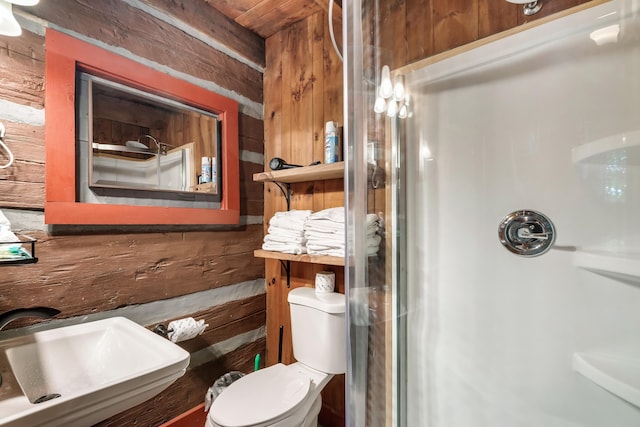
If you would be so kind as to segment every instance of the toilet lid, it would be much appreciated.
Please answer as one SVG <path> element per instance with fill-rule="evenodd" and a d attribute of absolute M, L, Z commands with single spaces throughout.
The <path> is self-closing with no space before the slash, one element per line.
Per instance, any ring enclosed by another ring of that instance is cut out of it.
<path fill-rule="evenodd" d="M 211 407 L 209 415 L 216 424 L 231 427 L 238 427 L 264 423 L 287 414 L 297 406 L 306 396 L 310 387 L 310 382 L 309 378 L 296 370 L 288 368 L 282 364 L 277 364 L 270 367 L 257 371 L 245 376 L 233 383 L 220 394 L 214 401 Z"/>

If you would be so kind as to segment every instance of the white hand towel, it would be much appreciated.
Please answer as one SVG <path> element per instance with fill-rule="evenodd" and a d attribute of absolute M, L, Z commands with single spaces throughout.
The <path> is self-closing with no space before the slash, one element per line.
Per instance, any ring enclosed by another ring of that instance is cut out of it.
<path fill-rule="evenodd" d="M 369 226 L 373 225 L 375 223 L 377 226 L 379 221 L 379 216 L 376 214 L 367 214 L 366 219 L 366 225 Z"/>
<path fill-rule="evenodd" d="M 382 239 L 381 236 L 377 235 L 372 235 L 367 237 L 367 246 L 370 247 L 374 247 L 372 246 L 378 247 Z"/>
<path fill-rule="evenodd" d="M 288 244 L 275 242 L 264 242 L 262 246 L 263 250 L 273 251 L 298 255 L 298 254 L 302 254 L 307 252 L 305 245 Z"/>
<path fill-rule="evenodd" d="M 274 217 L 270 220 L 269 225 L 273 227 L 277 227 L 283 229 L 293 230 L 296 231 L 304 229 L 305 220 L 301 218 Z"/>
<path fill-rule="evenodd" d="M 335 208 L 328 208 L 312 214 L 309 218 L 312 219 L 327 219 L 336 222 L 345 223 L 345 207 L 337 207 Z"/>
<path fill-rule="evenodd" d="M 307 240 L 305 243 L 308 248 L 310 247 L 317 250 L 324 249 L 336 249 L 334 248 L 344 249 L 346 245 L 344 241 L 329 241 L 325 240 L 321 241 L 313 240 Z"/>
<path fill-rule="evenodd" d="M 345 247 L 345 238 L 339 239 L 323 239 L 307 238 L 306 243 L 308 245 L 322 246 L 329 247 Z"/>
<path fill-rule="evenodd" d="M 317 220 L 308 220 L 305 222 L 304 229 L 307 230 L 312 230 L 334 232 L 345 232 L 345 224 L 324 219 Z"/>
<path fill-rule="evenodd" d="M 283 229 L 278 227 L 274 227 L 272 226 L 268 228 L 268 233 L 274 235 L 286 238 L 287 237 L 296 238 L 304 236 L 304 234 L 302 230 L 295 230 Z"/>
<path fill-rule="evenodd" d="M 276 234 L 267 234 L 263 239 L 264 242 L 284 243 L 287 244 L 304 245 L 307 241 L 306 237 L 302 236 L 291 237 L 283 236 Z"/>
<path fill-rule="evenodd" d="M 334 238 L 336 237 L 345 238 L 345 230 L 326 230 L 318 229 L 312 228 L 314 229 L 305 229 L 303 234 L 306 236 L 313 236 L 316 238 L 330 237 Z"/>
<path fill-rule="evenodd" d="M 313 211 L 309 210 L 292 210 L 290 211 L 280 212 L 276 212 L 269 222 L 270 226 L 276 226 L 282 228 L 296 230 L 302 229 L 305 221 Z"/>
<path fill-rule="evenodd" d="M 337 249 L 319 250 L 317 251 L 309 249 L 308 253 L 312 255 L 325 255 L 339 257 L 344 257 L 345 255 L 345 251 L 343 250 Z"/>
<path fill-rule="evenodd" d="M 311 210 L 297 210 L 293 210 L 285 211 L 281 211 L 274 213 L 274 217 L 285 217 L 292 218 L 296 217 L 301 218 L 306 218 L 313 213 L 312 212 Z"/>

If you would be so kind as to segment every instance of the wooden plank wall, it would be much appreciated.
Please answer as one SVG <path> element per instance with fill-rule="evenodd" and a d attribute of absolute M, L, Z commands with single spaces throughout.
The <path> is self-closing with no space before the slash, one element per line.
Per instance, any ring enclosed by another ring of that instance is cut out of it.
<path fill-rule="evenodd" d="M 61 310 L 59 322 L 75 323 L 94 316 L 143 314 L 158 319 L 148 326 L 187 316 L 204 319 L 210 326 L 202 336 L 180 344 L 199 358 L 198 364 L 156 398 L 99 424 L 106 426 L 139 425 L 158 425 L 201 403 L 208 387 L 222 374 L 233 369 L 250 372 L 256 352 L 265 354 L 266 296 L 264 292 L 264 262 L 251 254 L 262 241 L 263 186 L 252 182 L 252 174 L 263 170 L 262 70 L 264 66 L 264 40 L 234 23 L 203 2 L 195 2 L 188 8 L 177 7 L 174 1 L 125 2 L 121 0 L 70 0 L 63 2 L 45 1 L 34 7 L 15 8 L 31 26 L 18 38 L 0 37 L 0 119 L 7 127 L 6 142 L 16 156 L 15 165 L 0 171 L 0 209 L 10 217 L 21 219 L 18 229 L 37 238 L 38 264 L 0 268 L 0 313 L 20 307 L 49 306 Z M 128 55 L 132 58 L 195 82 L 211 83 L 241 100 L 239 123 L 240 130 L 241 216 L 243 225 L 231 227 L 48 227 L 43 224 L 44 188 L 44 92 L 46 88 L 44 68 L 46 42 L 42 25 L 43 20 L 49 26 Z M 211 41 L 224 44 L 237 55 L 230 55 L 213 48 Z M 229 349 L 203 357 L 205 348 L 227 348 L 231 342 L 237 343 Z M 189 311 L 187 301 L 210 298 Z M 161 301 L 167 303 L 163 313 L 154 312 Z M 0 153 L 0 165 L 6 160 Z"/>
<path fill-rule="evenodd" d="M 392 0 L 378 3 L 379 16 L 378 21 L 377 45 L 381 49 L 382 61 L 394 69 L 488 36 L 587 2 L 589 0 L 543 0 L 543 9 L 535 15 L 526 18 L 522 12 L 522 5 L 513 4 L 503 0 Z M 369 12 L 374 15 L 373 4 Z"/>
<path fill-rule="evenodd" d="M 324 162 L 324 130 L 326 121 L 335 120 L 342 126 L 342 64 L 334 51 L 328 34 L 326 13 L 318 13 L 309 18 L 298 22 L 267 39 L 265 79 L 265 164 L 273 157 L 280 157 L 290 163 L 304 165 L 318 160 Z M 282 363 L 291 363 L 293 359 L 290 334 L 289 308 L 286 299 L 289 290 L 303 286 L 312 287 L 317 271 L 328 270 L 336 272 L 337 291 L 344 293 L 344 269 L 340 267 L 297 263 L 291 263 L 291 288 L 287 290 L 285 273 L 278 260 L 266 260 L 267 302 L 267 361 L 269 365 L 277 362 L 279 331 L 281 325 L 284 331 Z M 292 184 L 291 209 L 309 209 L 315 212 L 330 207 L 344 206 L 343 179 Z M 320 418 L 321 425 L 334 426 L 344 425 L 344 375 L 339 375 L 323 391 L 323 408 Z M 276 211 L 286 211 L 286 202 L 279 189 L 273 184 L 264 184 L 265 200 L 264 216 L 266 233 L 268 221 Z"/>
<path fill-rule="evenodd" d="M 342 74 L 333 69 L 341 66 L 330 45 L 325 13 L 318 13 L 266 39 L 265 101 L 265 159 L 277 156 L 295 164 L 307 164 L 314 160 L 322 160 L 323 121 L 336 119 L 342 124 L 341 104 Z M 521 11 L 522 6 L 494 0 L 390 0 L 364 3 L 365 16 L 372 19 L 364 22 L 363 45 L 368 52 L 366 65 L 374 71 L 374 63 L 388 64 L 394 69 L 451 49 L 585 2 L 587 0 L 560 0 L 546 1 L 543 10 L 533 17 L 525 18 Z M 371 296 L 371 302 L 381 309 L 372 320 L 370 335 L 370 380 L 367 403 L 367 424 L 371 426 L 385 425 L 390 414 L 382 409 L 388 407 L 387 360 L 387 334 L 391 326 L 390 318 L 384 311 L 390 296 L 384 293 L 388 272 L 385 265 L 370 265 L 370 284 L 375 290 Z M 279 326 L 288 327 L 287 289 L 283 282 L 284 275 L 279 262 L 267 260 L 266 264 L 267 296 L 267 355 L 269 365 L 275 361 Z M 342 179 L 337 182 L 311 182 L 293 186 L 292 208 L 319 210 L 326 207 L 343 205 Z M 329 387 L 323 395 L 325 403 L 320 421 L 326 425 L 340 425 L 339 404 L 341 398 L 339 387 Z M 273 212 L 285 210 L 286 206 L 279 190 L 271 184 L 265 184 L 265 232 Z M 311 286 L 318 265 L 294 265 L 292 269 L 292 286 Z M 385 140 L 384 121 L 372 116 L 369 139 L 378 142 L 379 165 L 384 166 Z M 383 189 L 371 189 L 367 197 L 371 212 L 386 212 L 386 195 Z M 290 344 L 285 333 L 284 360 L 290 360 Z M 341 282 L 339 290 L 343 291 L 343 268 L 334 268 Z"/>

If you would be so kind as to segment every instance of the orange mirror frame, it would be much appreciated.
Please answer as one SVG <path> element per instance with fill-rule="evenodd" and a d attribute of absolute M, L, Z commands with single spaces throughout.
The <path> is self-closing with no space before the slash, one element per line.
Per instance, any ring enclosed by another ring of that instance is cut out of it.
<path fill-rule="evenodd" d="M 46 157 L 45 170 L 45 224 L 238 224 L 240 215 L 238 136 L 238 103 L 232 100 L 203 88 L 160 72 L 118 55 L 48 28 L 46 33 L 45 146 Z M 178 99 L 185 103 L 217 114 L 222 124 L 222 196 L 219 209 L 84 203 L 77 200 L 76 139 L 76 73 L 79 68 L 97 73 L 173 99 Z"/>

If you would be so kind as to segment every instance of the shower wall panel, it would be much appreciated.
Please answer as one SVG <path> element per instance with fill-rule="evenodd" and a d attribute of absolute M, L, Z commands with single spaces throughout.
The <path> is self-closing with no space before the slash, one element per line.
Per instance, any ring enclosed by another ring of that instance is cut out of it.
<path fill-rule="evenodd" d="M 640 22 L 635 1 L 615 1 L 557 20 L 431 65 L 406 76 L 412 96 L 413 116 L 406 121 L 407 147 L 403 160 L 408 198 L 406 249 L 408 269 L 406 301 L 407 325 L 407 424 L 444 427 L 483 426 L 640 426 L 640 402 L 634 393 L 640 393 L 640 274 L 640 120 Z M 498 225 L 507 214 L 525 208 L 545 213 L 555 225 L 556 239 L 551 251 L 536 257 L 520 257 L 504 249 L 498 238 Z M 600 38 L 594 31 L 618 25 L 619 35 Z"/>

